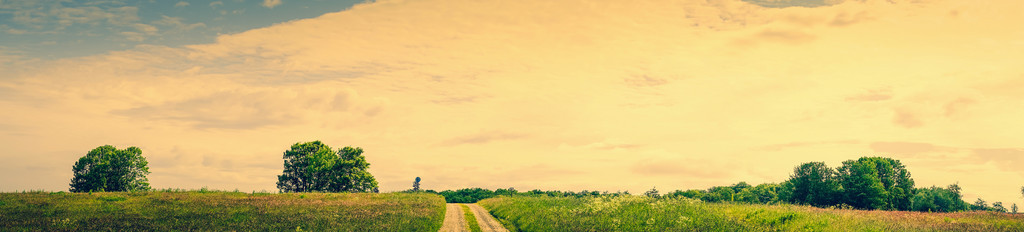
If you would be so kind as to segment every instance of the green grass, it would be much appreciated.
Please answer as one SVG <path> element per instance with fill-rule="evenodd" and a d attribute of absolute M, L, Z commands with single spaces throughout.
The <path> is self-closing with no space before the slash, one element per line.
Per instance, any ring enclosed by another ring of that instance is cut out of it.
<path fill-rule="evenodd" d="M 196 191 L 152 191 L 148 192 L 86 193 L 55 193 L 39 192 L 17 193 L 0 193 L 0 229 L 7 231 L 95 231 L 100 230 L 131 231 L 358 231 L 438 231 L 445 213 L 445 201 L 440 195 L 417 193 L 308 193 L 284 194 Z"/>
<path fill-rule="evenodd" d="M 469 227 L 472 232 L 480 232 L 482 231 L 477 221 L 475 216 L 467 205 L 461 204 L 460 205 L 464 214 L 464 218 L 467 220 Z"/>
<path fill-rule="evenodd" d="M 870 211 L 835 209 L 825 209 L 794 205 L 759 205 L 724 203 L 705 203 L 698 200 L 684 199 L 658 199 L 639 196 L 599 197 L 539 197 L 518 196 L 486 199 L 477 203 L 486 208 L 511 231 L 1024 231 L 1024 215 L 986 212 L 932 213 L 888 211 Z"/>

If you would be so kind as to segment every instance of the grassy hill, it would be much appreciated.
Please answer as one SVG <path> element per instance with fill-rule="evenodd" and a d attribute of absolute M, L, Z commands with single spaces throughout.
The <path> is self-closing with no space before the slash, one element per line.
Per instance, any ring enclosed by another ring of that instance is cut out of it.
<path fill-rule="evenodd" d="M 118 231 L 132 230 L 161 231 L 294 231 L 298 230 L 319 231 L 437 231 L 441 226 L 445 211 L 445 201 L 441 196 L 432 194 L 392 193 L 378 194 L 356 193 L 290 193 L 284 194 L 190 191 L 186 192 L 153 192 L 84 193 L 42 192 L 18 193 L 0 193 L 0 227 L 5 230 L 78 231 L 113 230 Z"/>
<path fill-rule="evenodd" d="M 512 231 L 736 231 L 1024 231 L 1024 215 L 986 212 L 930 213 L 894 211 L 870 211 L 839 209 L 826 209 L 794 205 L 765 205 L 722 203 L 707 203 L 686 198 L 660 199 L 637 196 L 599 197 L 580 197 L 514 196 L 486 199 L 479 202 Z"/>

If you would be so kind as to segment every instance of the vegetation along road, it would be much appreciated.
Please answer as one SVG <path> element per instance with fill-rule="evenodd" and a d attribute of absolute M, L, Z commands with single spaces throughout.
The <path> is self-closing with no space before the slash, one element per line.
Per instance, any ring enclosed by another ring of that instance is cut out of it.
<path fill-rule="evenodd" d="M 444 220 L 440 232 L 459 232 L 468 231 L 497 232 L 509 232 L 497 220 L 490 215 L 487 210 L 476 204 L 466 204 L 448 203 Z"/>

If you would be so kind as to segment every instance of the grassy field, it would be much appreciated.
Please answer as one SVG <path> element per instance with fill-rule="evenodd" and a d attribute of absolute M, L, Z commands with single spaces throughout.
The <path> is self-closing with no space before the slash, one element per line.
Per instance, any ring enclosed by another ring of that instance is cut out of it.
<path fill-rule="evenodd" d="M 517 196 L 486 199 L 477 203 L 490 211 L 511 231 L 1024 231 L 1024 216 L 989 212 L 932 213 L 827 209 L 793 205 L 757 205 L 722 203 L 703 203 L 698 200 L 682 199 L 657 199 L 639 196 L 601 197 L 531 197 Z"/>
<path fill-rule="evenodd" d="M 221 192 L 164 192 L 154 191 L 130 193 L 66 193 L 60 192 L 0 193 L 0 229 L 7 231 L 93 231 L 97 230 L 134 231 L 296 231 L 437 231 L 441 226 L 445 211 L 445 202 L 442 196 L 431 194 L 391 193 L 380 194 L 360 193 L 292 193 L 284 194 Z"/>

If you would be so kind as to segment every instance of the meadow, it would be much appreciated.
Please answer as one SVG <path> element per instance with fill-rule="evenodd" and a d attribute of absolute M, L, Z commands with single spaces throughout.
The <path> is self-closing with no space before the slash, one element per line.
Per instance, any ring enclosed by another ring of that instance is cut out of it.
<path fill-rule="evenodd" d="M 842 209 L 830 209 L 784 204 L 771 205 L 731 203 L 709 203 L 687 198 L 657 198 L 627 195 L 623 196 L 579 197 L 523 196 L 504 196 L 482 200 L 478 204 L 486 208 L 511 231 L 1024 231 L 1024 215 L 981 211 L 945 213 L 908 212 L 904 211 L 873 211 Z"/>
<path fill-rule="evenodd" d="M 0 229 L 18 231 L 94 231 L 98 230 L 131 231 L 368 231 L 437 231 L 441 226 L 446 208 L 444 198 L 436 194 L 416 193 L 254 193 L 210 191 L 147 191 L 143 192 L 117 192 L 83 193 L 46 192 L 0 193 Z"/>

